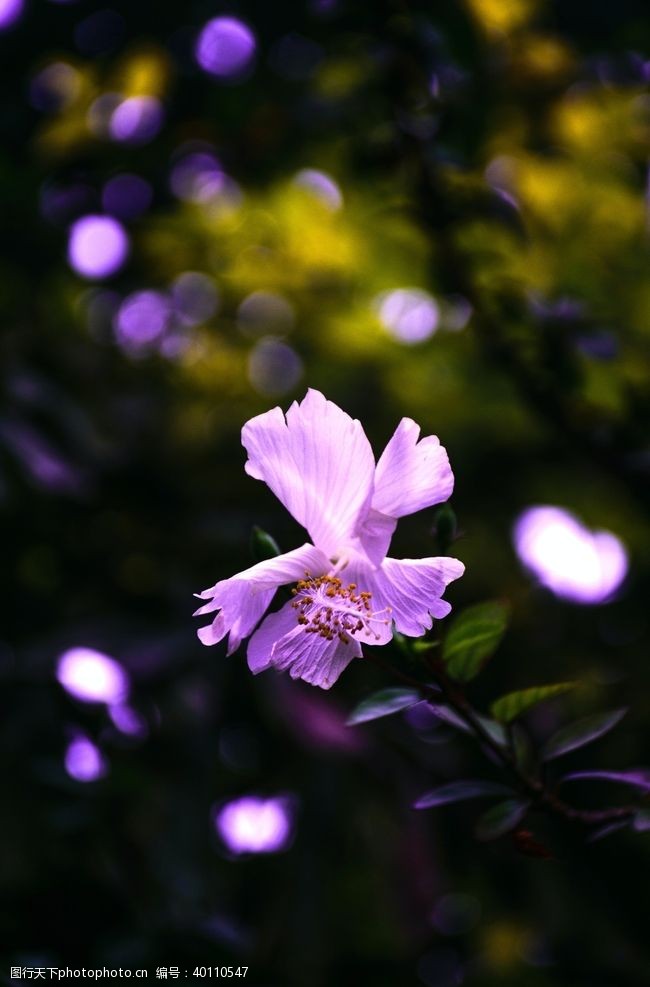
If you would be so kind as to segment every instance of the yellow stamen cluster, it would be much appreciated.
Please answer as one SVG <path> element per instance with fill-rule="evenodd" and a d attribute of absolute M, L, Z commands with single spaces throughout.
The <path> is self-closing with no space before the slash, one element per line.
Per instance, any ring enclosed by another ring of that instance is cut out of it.
<path fill-rule="evenodd" d="M 306 633 L 315 633 L 328 640 L 333 640 L 336 636 L 343 644 L 348 644 L 353 633 L 365 630 L 379 640 L 379 636 L 370 627 L 370 623 L 377 618 L 372 612 L 371 603 L 372 593 L 365 591 L 358 591 L 355 583 L 344 585 L 340 578 L 328 575 L 311 578 L 306 572 L 306 578 L 298 582 L 292 592 L 295 598 L 291 605 L 298 611 L 297 619 L 299 624 L 303 625 Z"/>

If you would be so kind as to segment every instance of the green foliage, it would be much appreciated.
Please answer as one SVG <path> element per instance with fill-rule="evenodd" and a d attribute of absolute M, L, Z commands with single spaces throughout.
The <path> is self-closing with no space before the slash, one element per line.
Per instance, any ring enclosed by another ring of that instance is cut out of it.
<path fill-rule="evenodd" d="M 264 561 L 276 557 L 281 554 L 281 550 L 273 537 L 258 526 L 254 526 L 251 533 L 250 546 L 251 544 L 251 553 L 256 562 Z"/>
<path fill-rule="evenodd" d="M 503 785 L 481 780 L 463 780 L 442 785 L 428 792 L 419 798 L 414 804 L 414 808 L 419 809 L 431 808 L 456 802 L 510 793 L 510 789 Z"/>
<path fill-rule="evenodd" d="M 456 617 L 452 623 L 443 646 L 443 657 L 450 675 L 460 681 L 468 681 L 477 675 L 483 664 L 496 651 L 508 624 L 509 608 L 496 600 L 469 607 Z"/>
<path fill-rule="evenodd" d="M 501 723 L 509 723 L 540 703 L 557 697 L 576 687 L 577 683 L 573 682 L 567 682 L 527 688 L 508 693 L 492 703 L 491 708 L 492 715 Z"/>
<path fill-rule="evenodd" d="M 477 839 L 484 841 L 490 841 L 498 838 L 515 829 L 525 816 L 530 804 L 528 801 L 517 799 L 509 799 L 494 806 L 481 816 L 476 825 L 475 832 Z"/>
<path fill-rule="evenodd" d="M 548 761 L 589 744 L 613 729 L 621 720 L 626 713 L 626 709 L 615 710 L 591 715 L 566 726 L 557 731 L 545 744 L 541 755 L 543 760 Z"/>
<path fill-rule="evenodd" d="M 421 702 L 423 697 L 417 690 L 405 688 L 388 688 L 379 691 L 364 699 L 352 712 L 346 721 L 348 726 L 356 725 L 393 714 Z"/>

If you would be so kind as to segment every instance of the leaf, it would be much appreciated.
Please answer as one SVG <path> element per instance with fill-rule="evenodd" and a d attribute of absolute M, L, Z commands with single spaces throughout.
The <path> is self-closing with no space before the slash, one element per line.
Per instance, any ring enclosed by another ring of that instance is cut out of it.
<path fill-rule="evenodd" d="M 414 804 L 414 808 L 423 809 L 476 798 L 506 794 L 510 793 L 511 789 L 496 783 L 480 780 L 463 780 L 442 785 L 420 797 Z"/>
<path fill-rule="evenodd" d="M 440 640 L 430 641 L 418 639 L 412 642 L 411 647 L 414 654 L 428 653 L 440 645 Z"/>
<path fill-rule="evenodd" d="M 586 717 L 566 726 L 555 733 L 546 743 L 542 752 L 542 760 L 547 761 L 558 757 L 588 744 L 602 736 L 618 724 L 628 710 L 624 708 L 597 714 Z"/>
<path fill-rule="evenodd" d="M 422 696 L 416 689 L 398 688 L 388 688 L 374 693 L 362 701 L 352 712 L 346 721 L 348 726 L 355 725 L 393 714 L 416 704 L 422 701 Z"/>
<path fill-rule="evenodd" d="M 608 823 L 593 830 L 587 838 L 587 842 L 592 843 L 599 841 L 608 836 L 630 826 L 630 819 L 623 819 Z"/>
<path fill-rule="evenodd" d="M 509 723 L 537 704 L 563 694 L 576 686 L 576 682 L 567 682 L 534 687 L 509 693 L 495 701 L 491 706 L 492 715 L 502 723 Z"/>
<path fill-rule="evenodd" d="M 478 821 L 475 832 L 478 839 L 482 841 L 494 840 L 516 828 L 526 814 L 530 803 L 519 799 L 509 799 L 490 808 Z"/>
<path fill-rule="evenodd" d="M 496 601 L 492 601 L 470 607 L 460 614 L 452 624 L 443 646 L 443 657 L 450 675 L 460 681 L 469 681 L 479 672 L 483 662 L 491 656 L 498 646 L 505 631 L 508 620 L 508 607 Z"/>
<path fill-rule="evenodd" d="M 430 702 L 429 706 L 433 713 L 447 724 L 468 734 L 473 734 L 472 728 L 451 708 L 442 704 L 435 704 Z M 476 714 L 476 718 L 491 737 L 493 741 L 501 746 L 505 746 L 506 742 L 506 737 L 502 726 L 491 719 Z"/>
<path fill-rule="evenodd" d="M 574 772 L 563 777 L 560 781 L 563 783 L 567 781 L 580 780 L 585 780 L 608 781 L 625 784 L 635 787 L 644 792 L 650 792 L 650 769 L 630 769 L 619 771 L 593 770 Z"/>
<path fill-rule="evenodd" d="M 638 832 L 644 832 L 650 830 L 650 810 L 640 810 L 634 815 L 633 822 L 633 828 Z"/>
<path fill-rule="evenodd" d="M 518 767 L 522 769 L 525 774 L 530 775 L 535 767 L 535 752 L 530 738 L 527 733 L 519 724 L 515 723 L 511 728 L 512 745 L 516 763 Z"/>
<path fill-rule="evenodd" d="M 275 539 L 267 532 L 262 529 L 258 526 L 254 526 L 251 533 L 250 541 L 251 553 L 256 562 L 264 561 L 279 556 L 281 551 Z"/>

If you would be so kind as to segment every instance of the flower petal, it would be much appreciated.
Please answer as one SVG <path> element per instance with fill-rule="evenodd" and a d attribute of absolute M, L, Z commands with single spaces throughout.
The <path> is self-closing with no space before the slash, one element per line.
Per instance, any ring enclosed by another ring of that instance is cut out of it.
<path fill-rule="evenodd" d="M 376 611 L 391 607 L 391 616 L 397 630 L 408 636 L 419 636 L 432 627 L 432 618 L 440 619 L 450 612 L 452 606 L 441 598 L 448 583 L 460 577 L 464 571 L 464 565 L 457 559 L 445 557 L 422 559 L 385 559 L 379 568 L 373 568 L 358 556 L 345 571 L 345 576 L 354 580 L 360 590 L 372 593 L 372 609 Z"/>
<path fill-rule="evenodd" d="M 374 458 L 370 444 L 359 421 L 353 419 L 316 390 L 310 389 L 300 405 L 294 402 L 284 417 L 279 407 L 248 421 L 242 430 L 242 442 L 249 456 L 245 469 L 250 475 L 265 482 L 299 523 L 307 529 L 314 543 L 330 557 L 350 543 L 369 506 L 374 481 Z"/>
<path fill-rule="evenodd" d="M 397 518 L 414 513 L 422 509 L 447 500 L 453 490 L 454 480 L 446 451 L 441 445 L 437 436 L 427 436 L 419 440 L 420 428 L 412 419 L 403 418 L 388 443 L 376 466 L 374 494 L 372 500 L 372 508 L 382 514 Z"/>
<path fill-rule="evenodd" d="M 281 585 L 298 581 L 308 573 L 312 575 L 324 574 L 329 569 L 329 562 L 320 550 L 308 543 L 293 551 L 259 563 L 229 579 L 221 580 L 212 587 L 197 595 L 209 601 L 194 613 L 198 615 L 219 611 L 212 624 L 198 630 L 199 639 L 206 645 L 212 645 L 222 640 L 229 632 L 228 655 L 237 649 L 242 639 L 250 634 L 269 606 L 277 588 Z"/>
<path fill-rule="evenodd" d="M 248 661 L 250 669 L 256 674 L 270 667 L 274 667 L 279 671 L 288 671 L 292 678 L 300 678 L 313 685 L 326 689 L 331 687 L 353 658 L 362 656 L 361 645 L 355 640 L 351 639 L 345 644 L 336 637 L 331 640 L 314 633 L 307 633 L 304 627 L 297 623 L 296 613 L 289 603 L 276 613 L 270 614 L 251 638 L 248 648 Z"/>

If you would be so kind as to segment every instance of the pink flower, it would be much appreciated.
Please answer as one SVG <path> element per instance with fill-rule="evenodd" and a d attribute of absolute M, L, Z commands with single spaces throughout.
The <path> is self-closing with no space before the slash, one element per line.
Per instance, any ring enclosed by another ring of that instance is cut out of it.
<path fill-rule="evenodd" d="M 362 657 L 361 645 L 385 645 L 392 637 L 394 627 L 404 635 L 418 637 L 451 611 L 450 604 L 441 598 L 448 583 L 464 574 L 464 564 L 450 557 L 396 560 L 386 556 L 398 518 L 447 500 L 454 481 L 446 452 L 435 435 L 419 439 L 420 428 L 412 419 L 402 419 L 377 464 L 362 425 L 312 388 L 300 404 L 294 402 L 285 416 L 279 406 L 248 421 L 242 431 L 242 442 L 249 456 L 245 469 L 253 477 L 265 482 L 298 522 L 306 528 L 313 542 L 253 566 L 197 595 L 208 601 L 195 614 L 217 613 L 211 624 L 198 630 L 200 641 L 209 646 L 229 635 L 228 655 L 249 635 L 248 665 L 255 674 L 272 667 L 327 690 L 354 657 Z M 294 584 L 293 599 L 258 625 L 280 585 Z"/>

